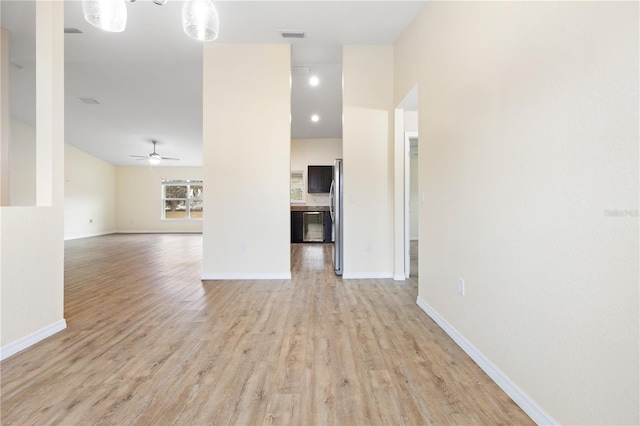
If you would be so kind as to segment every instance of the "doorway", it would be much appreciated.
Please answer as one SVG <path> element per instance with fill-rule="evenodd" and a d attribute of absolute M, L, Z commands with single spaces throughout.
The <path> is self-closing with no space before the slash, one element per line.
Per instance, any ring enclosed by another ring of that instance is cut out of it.
<path fill-rule="evenodd" d="M 405 226 L 404 234 L 405 248 L 405 277 L 409 278 L 410 276 L 417 277 L 418 273 L 418 232 L 419 214 L 418 163 L 418 132 L 405 132 L 405 193 L 404 199 L 405 203 L 404 208 L 405 216 L 404 220 Z"/>

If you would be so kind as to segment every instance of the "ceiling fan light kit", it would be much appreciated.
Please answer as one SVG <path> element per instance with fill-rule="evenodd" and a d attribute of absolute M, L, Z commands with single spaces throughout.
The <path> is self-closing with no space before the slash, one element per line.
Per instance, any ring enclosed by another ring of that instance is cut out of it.
<path fill-rule="evenodd" d="M 156 147 L 157 141 L 153 140 L 152 142 L 153 146 L 153 152 L 145 156 L 134 155 L 130 155 L 130 157 L 135 158 L 139 160 L 147 160 L 152 165 L 158 165 L 164 160 L 179 160 L 178 158 L 166 157 L 162 156 L 156 152 Z"/>
<path fill-rule="evenodd" d="M 185 34 L 194 39 L 201 41 L 212 41 L 217 39 L 219 31 L 219 20 L 217 11 L 211 0 L 187 0 L 184 5 L 182 11 L 182 23 Z M 82 3 L 84 16 L 87 22 L 96 27 L 109 32 L 123 32 L 127 21 L 126 0 L 83 0 Z M 156 5 L 164 5 L 168 0 L 152 0 Z M 129 0 L 132 4 L 136 0 Z"/>

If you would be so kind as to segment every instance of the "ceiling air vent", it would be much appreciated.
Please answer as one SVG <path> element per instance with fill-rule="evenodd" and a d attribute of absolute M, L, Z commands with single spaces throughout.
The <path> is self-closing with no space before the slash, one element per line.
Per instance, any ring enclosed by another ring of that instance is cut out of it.
<path fill-rule="evenodd" d="M 79 100 L 85 104 L 95 105 L 100 103 L 98 101 L 92 98 L 78 98 Z"/>
<path fill-rule="evenodd" d="M 305 31 L 299 30 L 280 30 L 281 36 L 284 38 L 305 38 Z"/>
<path fill-rule="evenodd" d="M 80 30 L 76 28 L 67 27 L 69 28 L 64 28 L 64 33 L 67 34 L 81 34 L 84 33 Z"/>

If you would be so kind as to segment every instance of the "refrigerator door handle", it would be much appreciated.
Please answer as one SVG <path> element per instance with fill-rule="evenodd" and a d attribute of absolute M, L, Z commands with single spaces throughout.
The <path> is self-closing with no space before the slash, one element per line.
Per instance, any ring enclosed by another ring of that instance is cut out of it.
<path fill-rule="evenodd" d="M 335 221 L 334 203 L 335 191 L 335 180 L 332 180 L 330 188 L 330 204 L 329 209 L 330 207 L 330 213 L 332 221 Z"/>

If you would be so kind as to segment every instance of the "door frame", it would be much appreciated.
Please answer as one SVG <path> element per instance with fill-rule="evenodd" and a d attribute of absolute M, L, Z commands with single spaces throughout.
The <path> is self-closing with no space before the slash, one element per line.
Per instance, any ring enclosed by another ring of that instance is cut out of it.
<path fill-rule="evenodd" d="M 419 137 L 417 132 L 404 132 L 404 202 L 404 241 L 405 277 L 409 279 L 410 273 L 410 189 L 410 178 L 411 174 L 410 161 L 410 139 Z M 419 208 L 419 202 L 418 204 L 418 210 Z"/>

